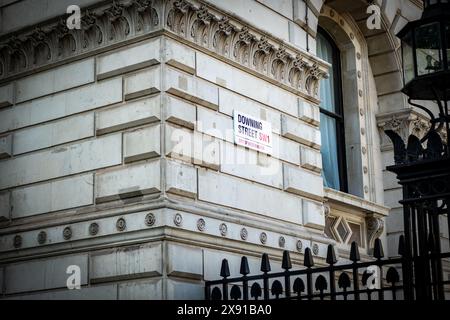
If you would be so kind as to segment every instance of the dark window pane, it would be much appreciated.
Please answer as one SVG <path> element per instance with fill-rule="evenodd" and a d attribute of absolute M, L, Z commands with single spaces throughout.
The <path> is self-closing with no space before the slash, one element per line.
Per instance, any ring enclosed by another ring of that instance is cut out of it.
<path fill-rule="evenodd" d="M 440 31 L 440 23 L 433 23 L 425 25 L 418 27 L 415 31 L 416 50 L 417 66 L 417 71 L 419 76 L 428 74 L 436 72 L 442 70 L 443 66 L 442 59 L 442 54 Z"/>

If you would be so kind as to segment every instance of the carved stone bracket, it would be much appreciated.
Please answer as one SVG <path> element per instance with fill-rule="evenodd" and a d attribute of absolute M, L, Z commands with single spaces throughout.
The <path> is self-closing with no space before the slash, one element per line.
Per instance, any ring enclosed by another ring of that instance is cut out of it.
<path fill-rule="evenodd" d="M 58 22 L 53 22 L 30 31 L 4 36 L 0 40 L 0 80 L 46 65 L 112 45 L 155 31 L 164 29 L 236 63 L 274 80 L 288 87 L 317 99 L 320 79 L 327 77 L 327 64 L 279 40 L 247 26 L 230 16 L 195 0 L 114 0 L 99 7 L 84 9 L 81 20 L 81 30 L 68 30 L 63 16 Z"/>
<path fill-rule="evenodd" d="M 393 146 L 385 131 L 390 130 L 396 133 L 406 142 L 411 134 L 416 136 L 420 139 L 427 133 L 430 128 L 429 120 L 423 115 L 411 109 L 405 109 L 396 112 L 385 114 L 377 115 L 377 121 L 380 134 L 382 151 L 391 150 Z"/>
<path fill-rule="evenodd" d="M 374 249 L 375 240 L 380 237 L 384 230 L 384 220 L 381 218 L 373 216 L 371 216 L 366 219 L 367 231 L 367 237 L 369 252 Z"/>

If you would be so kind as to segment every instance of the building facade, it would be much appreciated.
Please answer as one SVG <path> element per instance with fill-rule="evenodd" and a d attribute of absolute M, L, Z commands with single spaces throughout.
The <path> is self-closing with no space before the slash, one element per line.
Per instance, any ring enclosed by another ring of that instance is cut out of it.
<path fill-rule="evenodd" d="M 301 265 L 305 248 L 310 246 L 318 264 L 324 261 L 328 244 L 335 244 L 341 257 L 347 257 L 351 241 L 357 241 L 363 258 L 368 260 L 375 238 L 382 238 L 389 256 L 397 256 L 397 240 L 402 231 L 401 188 L 384 168 L 394 162 L 392 147 L 383 131 L 391 128 L 406 138 L 411 132 L 421 137 L 428 127 L 425 116 L 411 107 L 402 93 L 400 42 L 394 35 L 408 22 L 420 18 L 423 3 L 416 0 L 380 0 L 371 5 L 359 0 L 226 0 L 104 0 L 0 0 L 0 295 L 7 299 L 204 299 L 204 281 L 217 279 L 223 257 L 229 259 L 232 275 L 238 275 L 240 256 L 248 255 L 251 273 L 258 273 L 261 253 L 270 253 L 273 271 L 279 269 L 283 250 L 290 250 L 294 264 Z M 270 150 L 257 150 L 236 143 L 237 112 L 269 125 Z M 81 7 L 80 28 L 69 29 L 67 9 L 73 3 Z M 77 286 L 79 278 L 81 289 L 68 290 L 67 286 Z"/>

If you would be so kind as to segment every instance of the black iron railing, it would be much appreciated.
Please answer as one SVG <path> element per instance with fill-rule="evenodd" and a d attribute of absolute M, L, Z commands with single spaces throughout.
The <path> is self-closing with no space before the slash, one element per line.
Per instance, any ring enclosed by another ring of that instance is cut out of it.
<path fill-rule="evenodd" d="M 240 268 L 240 277 L 230 278 L 228 261 L 223 259 L 220 274 L 223 279 L 205 282 L 205 296 L 207 300 L 265 300 L 280 299 L 303 300 L 401 300 L 405 299 L 404 284 L 401 278 L 401 270 L 411 263 L 405 252 L 405 238 L 401 235 L 399 243 L 399 258 L 385 259 L 381 241 L 377 238 L 373 252 L 373 261 L 362 262 L 356 242 L 352 243 L 348 264 L 338 264 L 333 246 L 329 245 L 326 260 L 327 266 L 313 268 L 314 262 L 310 248 L 305 248 L 303 268 L 298 270 L 293 270 L 289 252 L 284 250 L 282 261 L 282 272 L 271 273 L 271 268 L 268 254 L 263 254 L 261 261 L 261 274 L 249 276 L 250 272 L 247 256 L 242 257 Z M 429 287 L 449 285 L 450 281 L 429 282 Z M 449 252 L 435 257 L 441 259 L 450 257 Z"/>

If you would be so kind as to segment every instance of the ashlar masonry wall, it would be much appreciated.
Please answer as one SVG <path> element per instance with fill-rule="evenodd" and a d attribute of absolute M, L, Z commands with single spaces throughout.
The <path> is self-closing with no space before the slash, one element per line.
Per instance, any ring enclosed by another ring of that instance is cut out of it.
<path fill-rule="evenodd" d="M 222 258 L 229 258 L 233 276 L 237 275 L 240 255 L 249 255 L 252 272 L 259 272 L 259 254 L 266 251 L 274 257 L 273 270 L 277 270 L 283 249 L 292 250 L 294 261 L 300 263 L 305 247 L 311 247 L 319 262 L 325 255 L 329 240 L 323 233 L 325 223 L 321 171 L 319 113 L 317 97 L 287 87 L 286 82 L 268 78 L 166 30 L 114 48 L 13 78 L 0 84 L 0 293 L 3 298 L 64 299 L 68 298 L 143 299 L 203 298 L 203 280 L 217 278 Z M 270 156 L 233 144 L 233 110 L 237 110 L 272 123 L 274 154 Z M 80 267 L 81 290 L 66 290 L 67 268 L 73 265 Z M 314 57 L 301 50 L 297 54 L 315 62 Z M 326 64 L 317 60 L 323 69 Z"/>

